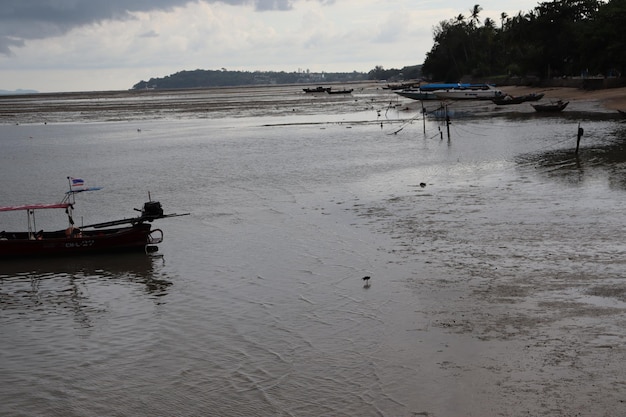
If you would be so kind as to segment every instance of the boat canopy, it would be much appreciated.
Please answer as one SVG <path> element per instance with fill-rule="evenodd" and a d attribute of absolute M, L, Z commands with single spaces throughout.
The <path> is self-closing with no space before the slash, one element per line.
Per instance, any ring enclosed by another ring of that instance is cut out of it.
<path fill-rule="evenodd" d="M 429 84 L 423 84 L 418 87 L 423 91 L 447 90 L 452 89 L 487 89 L 491 88 L 491 85 L 482 83 L 478 84 L 464 83 L 433 83 Z"/>
<path fill-rule="evenodd" d="M 51 209 L 65 209 L 71 206 L 69 203 L 53 203 L 51 204 L 34 204 L 28 205 L 6 206 L 0 207 L 0 212 L 5 211 L 13 211 L 28 210 Z"/>

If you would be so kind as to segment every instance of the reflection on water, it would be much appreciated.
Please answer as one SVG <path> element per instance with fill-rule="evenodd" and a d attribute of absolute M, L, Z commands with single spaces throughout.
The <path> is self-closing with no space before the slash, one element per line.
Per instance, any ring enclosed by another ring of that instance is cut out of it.
<path fill-rule="evenodd" d="M 611 189 L 626 190 L 626 177 L 622 174 L 626 168 L 626 127 L 618 126 L 617 128 L 588 145 L 584 136 L 581 141 L 581 146 L 578 153 L 575 152 L 574 142 L 570 148 L 556 150 L 552 149 L 519 155 L 516 159 L 518 166 L 526 168 L 536 168 L 536 173 L 548 179 L 572 185 L 581 184 L 590 180 L 606 179 Z"/>
<path fill-rule="evenodd" d="M 119 254 L 117 255 L 105 255 L 25 260 L 3 261 L 0 271 L 0 310 L 47 310 L 66 309 L 74 312 L 79 321 L 88 324 L 87 312 L 90 308 L 90 288 L 95 286 L 111 288 L 115 286 L 142 288 L 149 296 L 159 300 L 173 283 L 163 277 L 161 271 L 162 258 L 140 254 Z"/>

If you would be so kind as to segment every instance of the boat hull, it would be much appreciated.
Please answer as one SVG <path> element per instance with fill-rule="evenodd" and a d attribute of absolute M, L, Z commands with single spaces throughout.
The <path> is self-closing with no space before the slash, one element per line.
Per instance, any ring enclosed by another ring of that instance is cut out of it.
<path fill-rule="evenodd" d="M 404 90 L 402 91 L 395 91 L 395 93 L 406 98 L 414 100 L 436 100 L 439 98 L 433 92 L 417 90 Z"/>
<path fill-rule="evenodd" d="M 532 107 L 538 112 L 545 113 L 549 113 L 560 112 L 566 108 L 569 103 L 570 102 L 565 102 L 559 101 L 559 102 L 551 104 L 531 104 Z"/>
<path fill-rule="evenodd" d="M 502 91 L 493 89 L 479 90 L 460 90 L 437 90 L 433 92 L 439 99 L 446 100 L 492 100 L 502 96 Z"/>
<path fill-rule="evenodd" d="M 79 237 L 65 237 L 64 231 L 44 233 L 42 239 L 30 239 L 26 233 L 17 233 L 5 232 L 4 237 L 0 241 L 0 258 L 4 259 L 20 257 L 71 256 L 89 254 L 120 252 L 145 251 L 147 246 L 151 241 L 151 224 L 141 223 L 129 227 L 110 229 L 83 231 Z"/>

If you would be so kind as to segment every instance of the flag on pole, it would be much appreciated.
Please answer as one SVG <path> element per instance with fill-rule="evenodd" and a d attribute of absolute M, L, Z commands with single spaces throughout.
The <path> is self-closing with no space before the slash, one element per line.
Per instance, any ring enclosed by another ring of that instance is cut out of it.
<path fill-rule="evenodd" d="M 83 187 L 84 185 L 84 180 L 79 178 L 70 177 L 71 188 L 72 187 Z"/>

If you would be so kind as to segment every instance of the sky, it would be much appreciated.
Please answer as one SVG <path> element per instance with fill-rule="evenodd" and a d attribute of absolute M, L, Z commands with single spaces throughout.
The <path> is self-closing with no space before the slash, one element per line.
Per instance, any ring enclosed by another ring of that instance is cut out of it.
<path fill-rule="evenodd" d="M 0 90 L 12 91 L 22 89 L 51 92 L 127 90 L 140 81 L 170 75 L 179 71 L 200 69 L 254 71 L 367 72 L 379 65 L 386 69 L 422 64 L 427 52 L 433 47 L 433 27 L 462 13 L 466 18 L 475 4 L 481 5 L 480 20 L 491 17 L 498 25 L 503 11 L 510 16 L 535 9 L 539 2 L 534 0 L 321 0 L 0 0 Z"/>

